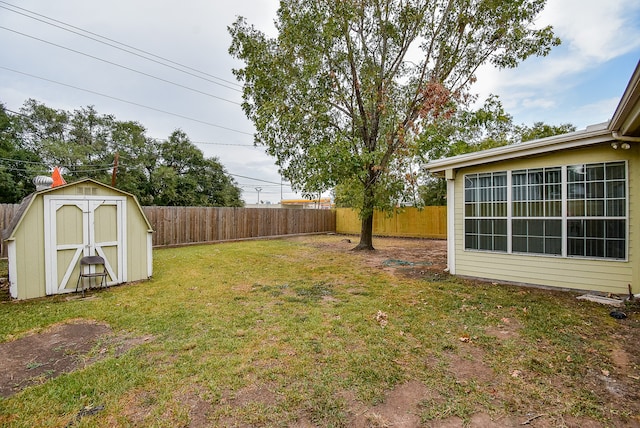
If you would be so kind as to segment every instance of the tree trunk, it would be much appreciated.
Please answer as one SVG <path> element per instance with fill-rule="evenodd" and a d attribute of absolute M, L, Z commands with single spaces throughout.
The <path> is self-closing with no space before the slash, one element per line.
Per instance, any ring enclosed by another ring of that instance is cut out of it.
<path fill-rule="evenodd" d="M 362 217 L 360 240 L 359 244 L 353 250 L 364 250 L 371 251 L 375 250 L 372 243 L 373 231 L 373 218 L 375 202 L 375 195 L 374 190 L 375 186 L 370 183 L 375 182 L 375 175 L 371 171 L 369 185 L 365 187 L 363 205 L 361 213 Z"/>
<path fill-rule="evenodd" d="M 358 245 L 353 250 L 366 250 L 371 251 L 376 249 L 373 246 L 372 240 L 373 218 L 373 211 L 366 213 L 362 219 L 361 228 L 360 241 Z"/>

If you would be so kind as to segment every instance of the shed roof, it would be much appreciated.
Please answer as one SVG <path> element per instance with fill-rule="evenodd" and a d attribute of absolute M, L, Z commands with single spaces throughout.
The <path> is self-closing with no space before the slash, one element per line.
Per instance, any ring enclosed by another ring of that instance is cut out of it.
<path fill-rule="evenodd" d="M 84 178 L 77 181 L 63 185 L 34 192 L 24 198 L 21 202 L 19 207 L 10 224 L 2 233 L 2 240 L 12 240 L 14 233 L 17 229 L 36 196 L 57 191 L 61 189 L 75 186 L 80 184 L 89 183 L 117 192 L 130 197 L 135 201 L 137 207 L 142 214 L 145 222 L 149 231 L 154 230 L 145 215 L 137 199 L 134 195 L 89 178 Z"/>
<path fill-rule="evenodd" d="M 448 158 L 435 160 L 427 163 L 426 168 L 433 173 L 440 173 L 447 170 L 479 165 L 521 157 L 525 157 L 573 148 L 583 147 L 608 141 L 619 139 L 636 143 L 640 143 L 640 93 L 640 62 L 638 62 L 633 74 L 610 121 L 590 126 L 583 130 L 506 146 L 465 154 Z"/>

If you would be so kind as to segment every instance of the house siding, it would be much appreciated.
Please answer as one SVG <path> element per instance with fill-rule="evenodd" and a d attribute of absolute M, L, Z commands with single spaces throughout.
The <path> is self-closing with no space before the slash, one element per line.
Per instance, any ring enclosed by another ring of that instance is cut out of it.
<path fill-rule="evenodd" d="M 640 203 L 637 198 L 639 193 L 640 149 L 636 143 L 628 150 L 613 150 L 609 142 L 591 147 L 569 150 L 539 156 L 499 162 L 479 167 L 470 167 L 456 171 L 455 184 L 455 269 L 456 275 L 484 278 L 492 280 L 584 290 L 595 290 L 609 293 L 624 294 L 628 293 L 628 285 L 632 283 L 634 293 L 640 292 L 639 280 L 640 276 L 639 257 L 637 250 L 637 243 L 640 239 L 640 231 L 638 227 Z M 464 174 L 567 165 L 581 163 L 595 163 L 621 160 L 628 161 L 628 184 L 628 259 L 624 261 L 517 254 L 505 254 L 493 252 L 464 250 Z"/>

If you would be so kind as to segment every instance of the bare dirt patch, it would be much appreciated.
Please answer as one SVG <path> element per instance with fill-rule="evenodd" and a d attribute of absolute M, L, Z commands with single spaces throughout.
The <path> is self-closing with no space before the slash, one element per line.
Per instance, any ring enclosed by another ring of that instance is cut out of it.
<path fill-rule="evenodd" d="M 449 275 L 446 271 L 447 265 L 447 241 L 441 240 L 398 238 L 374 238 L 375 251 L 365 251 L 364 262 L 367 266 L 397 275 L 418 279 L 431 280 L 435 281 L 443 279 Z M 357 244 L 358 237 L 344 237 L 336 236 L 335 240 L 318 243 L 319 247 L 337 252 L 350 252 Z"/>
<path fill-rule="evenodd" d="M 490 327 L 485 330 L 488 335 L 496 337 L 500 341 L 519 338 L 519 331 L 522 327 L 519 321 L 515 318 L 511 318 L 503 317 L 500 324 L 496 326 Z"/>
<path fill-rule="evenodd" d="M 71 372 L 91 364 L 104 357 L 109 346 L 113 346 L 115 354 L 119 355 L 131 348 L 152 339 L 149 337 L 134 338 L 114 336 L 110 327 L 106 324 L 85 320 L 75 320 L 71 322 L 53 325 L 45 331 L 0 344 L 0 397 L 8 397 L 31 385 L 43 383 L 64 373 Z M 102 345 L 94 354 L 90 353 L 98 344 Z"/>
<path fill-rule="evenodd" d="M 459 383 L 466 383 L 472 381 L 476 381 L 482 383 L 489 383 L 495 379 L 495 374 L 493 370 L 483 362 L 485 352 L 482 349 L 471 344 L 467 344 L 457 353 L 452 353 L 448 355 L 449 361 L 449 370 Z"/>
<path fill-rule="evenodd" d="M 259 384 L 253 384 L 239 390 L 239 391 L 232 395 L 228 393 L 224 394 L 220 403 L 234 407 L 243 407 L 253 403 L 254 404 L 260 404 L 266 406 L 272 406 L 278 403 L 277 395 L 273 392 L 274 388 L 267 385 Z"/>
<path fill-rule="evenodd" d="M 397 386 L 386 394 L 382 403 L 372 407 L 368 407 L 352 403 L 352 407 L 350 411 L 351 416 L 348 425 L 355 428 L 382 427 L 391 427 L 412 428 L 421 426 L 419 405 L 424 400 L 431 397 L 431 393 L 425 385 L 417 381 L 409 381 L 405 383 Z"/>
<path fill-rule="evenodd" d="M 83 358 L 93 347 L 97 343 L 98 338 L 111 332 L 110 328 L 106 325 L 92 322 L 79 321 L 72 323 L 55 325 L 45 332 L 31 335 L 9 342 L 0 344 L 0 396 L 7 397 L 30 385 L 44 382 L 61 374 L 75 370 L 83 365 Z"/>

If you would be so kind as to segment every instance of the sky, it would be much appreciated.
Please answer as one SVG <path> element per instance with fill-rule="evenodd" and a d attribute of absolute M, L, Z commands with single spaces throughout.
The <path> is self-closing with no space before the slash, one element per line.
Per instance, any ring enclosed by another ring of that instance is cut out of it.
<path fill-rule="evenodd" d="M 300 198 L 279 175 L 275 160 L 264 152 L 264 147 L 253 147 L 253 126 L 240 107 L 241 91 L 231 71 L 243 65 L 227 53 L 231 40 L 227 28 L 240 16 L 267 34 L 274 35 L 278 0 L 241 0 L 227 1 L 195 0 L 0 0 L 0 102 L 9 110 L 18 111 L 27 99 L 32 98 L 52 108 L 70 111 L 93 105 L 99 113 L 114 115 L 117 120 L 138 122 L 146 128 L 148 136 L 163 139 L 179 128 L 209 157 L 216 157 L 243 190 L 242 197 L 249 204 Z M 481 101 L 491 94 L 497 94 L 516 124 L 530 125 L 539 121 L 555 125 L 570 123 L 581 129 L 610 119 L 640 57 L 640 2 L 633 0 L 549 0 L 536 25 L 552 25 L 563 43 L 546 57 L 528 59 L 516 69 L 500 71 L 488 66 L 479 69 L 477 83 L 471 88 Z M 117 41 L 136 55 L 112 47 Z M 161 66 L 159 57 L 170 60 L 171 67 Z M 140 57 L 155 54 L 156 63 Z"/>

